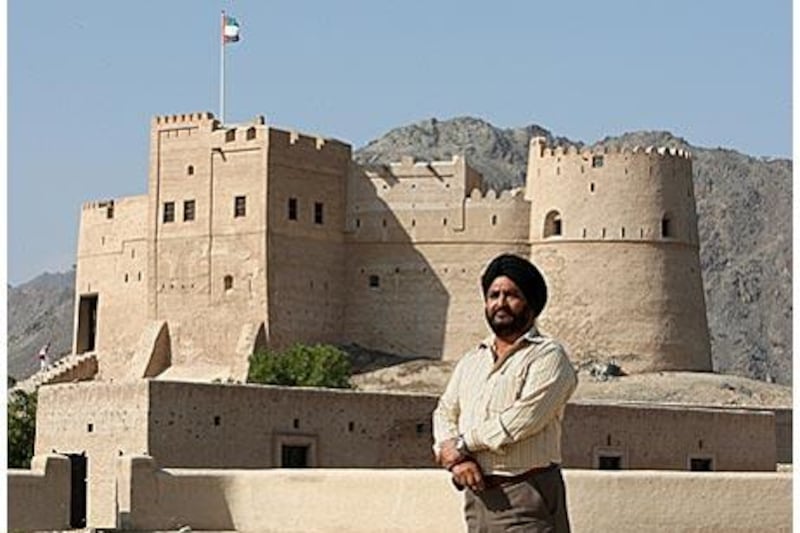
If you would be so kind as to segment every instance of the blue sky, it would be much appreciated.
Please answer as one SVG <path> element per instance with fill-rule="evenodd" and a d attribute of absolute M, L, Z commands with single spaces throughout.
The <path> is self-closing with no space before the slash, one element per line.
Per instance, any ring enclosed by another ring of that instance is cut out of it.
<path fill-rule="evenodd" d="M 792 1 L 682 0 L 663 2 L 640 0 L 509 1 L 437 0 L 242 1 L 188 0 L 117 2 L 98 0 L 7 0 L 7 129 L 8 281 L 14 286 L 46 271 L 66 271 L 74 264 L 80 207 L 83 202 L 145 193 L 148 167 L 148 127 L 152 115 L 219 110 L 219 17 L 223 8 L 240 20 L 242 41 L 227 47 L 226 122 L 235 123 L 263 114 L 270 124 L 347 140 L 356 148 L 398 126 L 433 117 L 477 116 L 501 128 L 538 124 L 557 134 L 588 142 L 634 130 L 668 130 L 697 146 L 731 148 L 753 156 L 791 157 Z"/>

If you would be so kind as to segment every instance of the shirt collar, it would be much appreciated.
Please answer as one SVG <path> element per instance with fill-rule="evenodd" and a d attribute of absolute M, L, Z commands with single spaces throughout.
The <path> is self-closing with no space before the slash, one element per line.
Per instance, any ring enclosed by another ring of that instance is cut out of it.
<path fill-rule="evenodd" d="M 539 332 L 536 326 L 534 325 L 525 333 L 521 336 L 528 342 L 530 343 L 537 342 L 541 338 L 541 334 Z M 479 347 L 484 348 L 491 348 L 494 344 L 495 336 L 496 335 L 492 334 L 483 339 L 479 344 Z"/>

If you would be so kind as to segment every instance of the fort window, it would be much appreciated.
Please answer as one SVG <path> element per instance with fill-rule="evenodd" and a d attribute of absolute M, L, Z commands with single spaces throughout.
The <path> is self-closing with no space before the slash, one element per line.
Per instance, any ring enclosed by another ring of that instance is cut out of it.
<path fill-rule="evenodd" d="M 235 129 L 231 129 L 226 131 L 225 136 L 225 142 L 231 142 L 235 140 L 236 136 L 236 131 Z"/>
<path fill-rule="evenodd" d="M 113 219 L 114 217 L 114 207 L 113 203 L 106 207 L 106 218 L 109 219 Z"/>
<path fill-rule="evenodd" d="M 124 281 L 126 284 L 129 280 L 129 274 L 127 273 L 125 273 L 124 277 Z"/>
<path fill-rule="evenodd" d="M 299 419 L 295 418 L 294 420 L 293 418 L 293 426 L 295 429 L 299 429 L 299 425 L 300 423 Z"/>
<path fill-rule="evenodd" d="M 309 467 L 309 446 L 305 445 L 281 445 L 281 468 L 305 468 Z"/>
<path fill-rule="evenodd" d="M 354 422 L 350 421 L 348 424 L 348 430 L 349 432 L 353 432 L 354 430 Z"/>
<path fill-rule="evenodd" d="M 297 198 L 288 198 L 288 220 L 297 220 Z"/>
<path fill-rule="evenodd" d="M 661 231 L 662 237 L 672 237 L 672 226 L 670 218 L 667 216 L 663 216 L 661 223 Z"/>
<path fill-rule="evenodd" d="M 592 168 L 598 168 L 603 167 L 604 163 L 604 156 L 600 155 L 597 155 L 592 157 Z"/>
<path fill-rule="evenodd" d="M 708 457 L 691 457 L 690 460 L 689 469 L 692 471 L 713 471 L 713 459 Z"/>
<path fill-rule="evenodd" d="M 443 218 L 443 225 L 446 226 L 447 224 L 447 218 Z"/>
<path fill-rule="evenodd" d="M 246 196 L 236 196 L 234 203 L 234 218 L 242 217 L 246 216 Z"/>
<path fill-rule="evenodd" d="M 195 170 L 193 165 L 188 165 L 186 171 L 187 175 L 191 176 L 194 175 Z"/>
<path fill-rule="evenodd" d="M 224 290 L 227 291 L 231 290 L 233 287 L 233 278 L 231 275 L 228 275 L 224 276 L 223 281 Z"/>
<path fill-rule="evenodd" d="M 582 237 L 585 238 L 586 238 L 587 234 L 587 232 L 586 228 L 583 228 L 582 231 Z"/>
<path fill-rule="evenodd" d="M 137 280 L 140 281 L 141 281 L 141 272 L 138 272 L 137 276 Z"/>
<path fill-rule="evenodd" d="M 219 426 L 221 423 L 221 417 L 219 416 L 215 416 L 213 420 L 214 427 L 215 426 Z"/>
<path fill-rule="evenodd" d="M 256 135 L 256 131 L 255 127 L 251 127 L 247 129 L 246 134 L 246 139 L 249 140 L 255 139 Z"/>
<path fill-rule="evenodd" d="M 601 233 L 601 237 L 604 238 L 606 237 L 606 228 L 602 228 Z"/>
<path fill-rule="evenodd" d="M 590 192 L 594 192 L 595 190 L 595 183 L 591 182 L 593 183 L 590 183 Z"/>
<path fill-rule="evenodd" d="M 175 220 L 175 202 L 164 202 L 163 207 L 163 219 L 162 219 L 164 223 L 169 223 Z"/>
<path fill-rule="evenodd" d="M 87 424 L 87 432 L 92 434 L 94 427 L 92 423 L 88 423 L 90 424 Z"/>
<path fill-rule="evenodd" d="M 135 250 L 133 247 L 131 250 L 131 258 L 134 258 L 135 256 Z"/>
<path fill-rule="evenodd" d="M 284 468 L 292 468 L 313 467 L 317 466 L 317 437 L 310 435 L 296 435 L 281 434 L 277 435 L 274 448 L 274 464 Z"/>
<path fill-rule="evenodd" d="M 497 215 L 492 215 L 491 219 L 491 223 L 493 226 L 497 224 Z"/>
<path fill-rule="evenodd" d="M 382 227 L 386 227 L 387 226 L 387 222 L 386 219 L 382 219 Z"/>
<path fill-rule="evenodd" d="M 376 288 L 380 286 L 380 277 L 377 275 L 370 275 L 368 279 L 369 287 L 374 288 Z"/>
<path fill-rule="evenodd" d="M 622 469 L 622 459 L 620 455 L 604 455 L 600 454 L 597 459 L 597 468 L 601 470 L 618 470 Z"/>
<path fill-rule="evenodd" d="M 621 229 L 621 237 L 624 238 L 625 236 L 625 229 L 623 226 Z"/>
<path fill-rule="evenodd" d="M 358 217 L 355 221 L 355 224 L 356 228 L 360 228 L 361 222 L 359 218 Z"/>
<path fill-rule="evenodd" d="M 184 202 L 183 221 L 191 221 L 195 219 L 195 200 L 186 200 Z"/>
<path fill-rule="evenodd" d="M 553 210 L 547 213 L 544 224 L 543 237 L 545 238 L 553 236 L 558 236 L 562 235 L 562 222 L 561 217 L 558 211 Z"/>
<path fill-rule="evenodd" d="M 323 207 L 324 209 L 323 203 L 319 202 L 315 202 L 314 207 L 314 223 L 319 225 L 323 224 Z"/>

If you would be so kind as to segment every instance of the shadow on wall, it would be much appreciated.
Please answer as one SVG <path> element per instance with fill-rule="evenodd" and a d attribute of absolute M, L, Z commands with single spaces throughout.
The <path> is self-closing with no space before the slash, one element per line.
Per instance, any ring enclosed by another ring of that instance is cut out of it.
<path fill-rule="evenodd" d="M 345 222 L 347 303 L 345 314 L 345 339 L 366 348 L 388 352 L 409 358 L 420 357 L 440 360 L 445 350 L 446 328 L 450 295 L 437 270 L 443 268 L 438 258 L 445 256 L 443 250 L 450 229 L 440 221 L 446 219 L 449 211 L 461 209 L 463 205 L 446 206 L 439 214 L 430 209 L 418 209 L 417 204 L 426 205 L 422 192 L 416 199 L 409 184 L 400 185 L 401 181 L 428 181 L 433 178 L 400 180 L 383 166 L 370 173 L 361 169 L 351 174 L 348 193 L 348 217 Z M 439 220 L 438 228 L 431 229 L 433 219 Z"/>

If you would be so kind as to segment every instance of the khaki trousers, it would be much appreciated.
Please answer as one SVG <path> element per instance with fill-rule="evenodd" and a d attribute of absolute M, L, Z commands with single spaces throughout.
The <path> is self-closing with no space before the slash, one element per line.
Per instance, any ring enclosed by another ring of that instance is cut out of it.
<path fill-rule="evenodd" d="M 527 479 L 514 483 L 505 484 L 476 493 L 468 489 L 465 492 L 465 517 L 469 533 L 531 532 L 532 533 L 568 533 L 570 529 L 566 505 L 565 488 L 560 468 L 554 468 L 548 471 L 532 475 Z"/>

